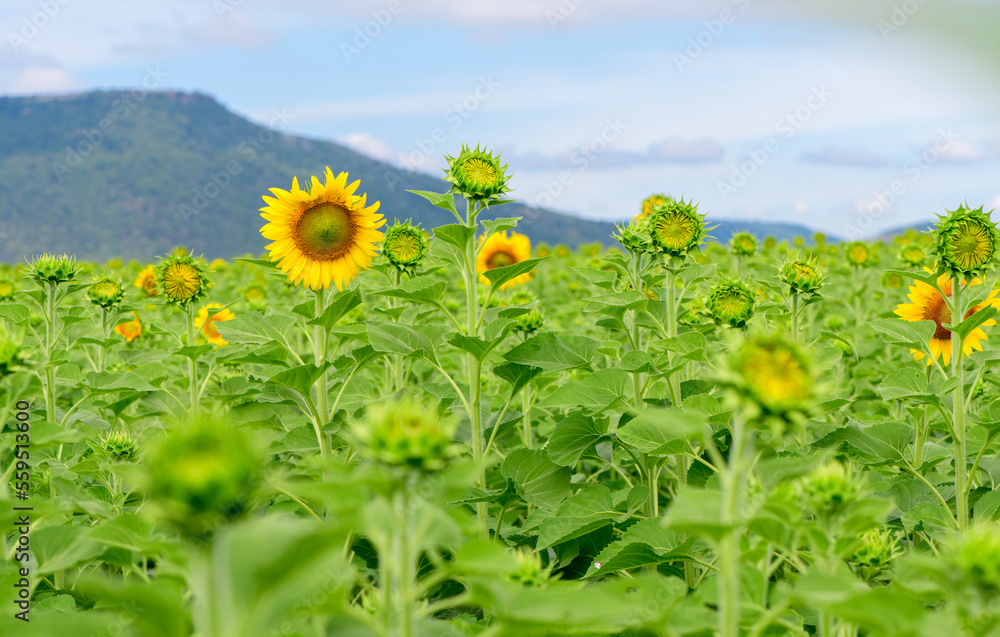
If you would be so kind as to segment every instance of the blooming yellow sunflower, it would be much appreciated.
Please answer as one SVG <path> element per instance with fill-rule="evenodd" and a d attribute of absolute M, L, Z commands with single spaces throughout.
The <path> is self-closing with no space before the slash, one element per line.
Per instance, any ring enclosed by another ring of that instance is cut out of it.
<path fill-rule="evenodd" d="M 218 322 L 234 319 L 235 315 L 227 308 L 210 315 L 210 310 L 223 307 L 218 303 L 209 303 L 201 308 L 194 322 L 194 327 L 202 332 L 209 342 L 221 347 L 230 344 L 221 335 L 214 324 Z"/>
<path fill-rule="evenodd" d="M 158 295 L 158 291 L 156 283 L 154 265 L 150 265 L 140 272 L 134 283 L 134 286 L 145 291 L 146 294 L 154 297 Z"/>
<path fill-rule="evenodd" d="M 261 234 L 272 241 L 266 248 L 271 259 L 293 284 L 301 284 L 313 290 L 328 289 L 332 281 L 340 291 L 363 269 L 369 268 L 383 234 L 376 229 L 385 224 L 384 216 L 377 214 L 379 201 L 366 208 L 366 194 L 354 196 L 359 180 L 347 185 L 348 173 L 342 172 L 335 177 L 328 166 L 325 171 L 326 183 L 322 184 L 314 175 L 309 190 L 302 190 L 294 178 L 290 192 L 272 187 L 273 197 L 263 196 L 267 206 L 261 209 L 261 216 L 269 222 L 261 230 Z"/>
<path fill-rule="evenodd" d="M 946 301 L 935 288 L 921 281 L 915 281 L 915 285 L 909 287 L 910 293 L 908 297 L 912 303 L 899 304 L 893 313 L 908 321 L 934 320 L 936 329 L 928 344 L 929 350 L 934 359 L 942 357 L 944 365 L 949 365 L 952 353 L 951 331 L 942 325 L 952 323 L 951 310 Z M 975 350 L 982 350 L 981 341 L 988 337 L 981 327 L 996 325 L 995 319 L 988 319 L 967 336 L 962 347 L 963 355 L 968 356 Z M 1000 290 L 993 289 L 986 300 L 967 311 L 964 318 L 968 318 L 976 312 L 989 306 L 1000 308 L 1000 298 L 995 298 Z M 937 284 L 950 299 L 952 290 L 952 279 L 948 274 L 941 274 L 937 280 Z M 915 359 L 920 360 L 925 357 L 925 353 L 915 350 L 911 350 Z M 967 285 L 982 285 L 982 280 L 976 276 Z M 931 364 L 932 360 L 928 358 L 927 365 Z"/>
<path fill-rule="evenodd" d="M 142 323 L 136 312 L 132 312 L 134 319 L 117 325 L 115 326 L 114 331 L 124 337 L 126 342 L 130 343 L 142 335 Z"/>
<path fill-rule="evenodd" d="M 481 246 L 477 257 L 476 268 L 480 275 L 480 281 L 489 285 L 489 280 L 482 273 L 495 268 L 512 265 L 531 258 L 531 249 L 530 240 L 527 236 L 511 231 L 510 236 L 506 231 L 501 233 L 495 233 L 484 239 Z M 507 289 L 516 285 L 526 283 L 532 279 L 532 272 L 527 272 L 502 285 L 500 289 Z"/>

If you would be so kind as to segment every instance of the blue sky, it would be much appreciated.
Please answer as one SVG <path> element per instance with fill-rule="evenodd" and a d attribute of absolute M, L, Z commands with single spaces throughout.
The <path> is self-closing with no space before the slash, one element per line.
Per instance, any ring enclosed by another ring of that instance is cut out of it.
<path fill-rule="evenodd" d="M 1000 74 L 967 30 L 1000 27 L 1000 6 L 994 1 L 858 0 L 825 3 L 784 0 L 477 0 L 360 0 L 353 2 L 234 0 L 13 0 L 0 4 L 0 95 L 138 86 L 154 67 L 167 78 L 159 88 L 205 91 L 238 113 L 266 123 L 276 108 L 290 115 L 289 132 L 345 143 L 380 159 L 434 174 L 463 142 L 481 142 L 504 153 L 519 200 L 592 218 L 617 220 L 633 215 L 643 197 L 656 191 L 693 198 L 714 217 L 790 221 L 840 236 L 873 236 L 884 230 L 933 218 L 933 214 L 963 202 L 1000 208 Z M 375 197 L 379 186 L 364 184 Z"/>

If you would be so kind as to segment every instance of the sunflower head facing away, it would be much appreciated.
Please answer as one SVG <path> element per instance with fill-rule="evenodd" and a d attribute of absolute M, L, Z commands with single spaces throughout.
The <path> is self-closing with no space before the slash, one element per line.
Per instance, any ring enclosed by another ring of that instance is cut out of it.
<path fill-rule="evenodd" d="M 366 207 L 367 195 L 354 196 L 360 182 L 347 183 L 348 174 L 342 171 L 335 178 L 330 168 L 325 169 L 325 184 L 313 175 L 309 190 L 302 190 L 294 178 L 290 192 L 272 187 L 273 197 L 262 197 L 268 205 L 260 209 L 261 216 L 269 222 L 261 229 L 261 234 L 272 242 L 266 248 L 270 258 L 294 285 L 301 284 L 313 290 L 328 289 L 331 282 L 341 291 L 363 270 L 370 267 L 383 233 L 376 230 L 385 223 L 384 217 L 377 213 L 379 202 Z"/>
<path fill-rule="evenodd" d="M 938 261 L 943 272 L 954 274 L 974 275 L 981 274 L 994 266 L 997 259 L 997 248 L 1000 241 L 1000 232 L 990 218 L 990 213 L 985 213 L 982 208 L 971 209 L 963 205 L 941 218 L 933 232 L 933 244 L 931 250 Z"/>
<path fill-rule="evenodd" d="M 632 253 L 641 253 L 650 252 L 652 247 L 649 229 L 649 218 L 643 215 L 639 215 L 629 220 L 626 225 L 616 225 L 617 232 L 613 236 L 625 249 Z"/>
<path fill-rule="evenodd" d="M 906 265 L 915 267 L 923 265 L 926 259 L 926 252 L 922 247 L 914 243 L 910 242 L 900 248 L 898 255 L 899 260 Z"/>
<path fill-rule="evenodd" d="M 948 302 L 936 288 L 921 281 L 915 281 L 908 296 L 911 303 L 899 304 L 893 312 L 905 321 L 934 321 L 935 330 L 928 343 L 928 350 L 934 359 L 941 358 L 947 367 L 953 353 L 952 346 L 951 331 L 943 325 L 952 325 L 952 314 Z M 968 356 L 975 350 L 982 350 L 981 342 L 988 337 L 982 328 L 997 324 L 994 319 L 988 319 L 967 335 L 962 347 L 962 356 Z M 996 298 L 1000 290 L 993 289 L 986 300 L 967 310 L 964 320 L 980 310 L 991 306 L 1000 309 L 1000 298 Z M 949 299 L 952 294 L 953 279 L 946 274 L 940 274 L 937 280 L 937 284 Z M 982 284 L 982 280 L 974 277 L 969 283 L 963 282 L 963 288 Z M 925 353 L 915 350 L 911 350 L 915 359 L 920 360 L 925 357 Z M 927 365 L 932 364 L 932 360 L 928 358 Z"/>
<path fill-rule="evenodd" d="M 384 256 L 396 269 L 411 271 L 415 269 L 427 253 L 430 243 L 427 234 L 420 228 L 418 224 L 414 225 L 411 221 L 401 222 L 397 221 L 386 230 L 381 249 Z"/>
<path fill-rule="evenodd" d="M 124 296 L 124 290 L 122 284 L 117 278 L 107 275 L 103 275 L 94 281 L 88 290 L 87 295 L 91 303 L 106 310 L 113 308 L 120 304 Z"/>
<path fill-rule="evenodd" d="M 133 284 L 136 287 L 141 289 L 149 296 L 154 297 L 159 294 L 156 281 L 155 269 L 153 265 L 150 265 L 140 272 Z"/>
<path fill-rule="evenodd" d="M 749 257 L 754 255 L 757 250 L 757 238 L 752 234 L 748 232 L 737 232 L 732 235 L 730 243 L 730 249 L 733 254 L 742 257 Z"/>
<path fill-rule="evenodd" d="M 697 205 L 690 202 L 678 201 L 668 198 L 667 202 L 654 207 L 649 219 L 649 229 L 653 245 L 657 251 L 673 257 L 683 257 L 692 251 L 697 250 L 706 237 L 706 230 L 703 216 L 697 212 Z"/>
<path fill-rule="evenodd" d="M 121 323 L 115 326 L 114 331 L 125 338 L 126 342 L 129 343 L 142 336 L 142 323 L 136 312 L 132 312 L 133 320 Z"/>
<path fill-rule="evenodd" d="M 186 307 L 202 298 L 207 290 L 209 283 L 205 273 L 207 267 L 201 259 L 197 259 L 187 254 L 180 254 L 176 252 L 163 259 L 155 269 L 155 277 L 159 292 L 168 303 L 172 303 L 182 307 Z"/>
<path fill-rule="evenodd" d="M 755 305 L 755 294 L 743 281 L 737 278 L 720 280 L 710 291 L 707 306 L 717 324 L 740 328 L 745 326 L 753 314 Z"/>
<path fill-rule="evenodd" d="M 820 268 L 815 257 L 802 257 L 797 255 L 793 256 L 789 255 L 783 262 L 779 270 L 779 279 L 789 286 L 790 290 L 797 293 L 810 294 L 817 292 L 824 282 L 824 274 Z"/>
<path fill-rule="evenodd" d="M 852 266 L 861 267 L 866 267 L 875 263 L 874 252 L 871 247 L 865 241 L 853 241 L 846 246 L 845 251 L 845 255 L 848 261 Z"/>
<path fill-rule="evenodd" d="M 651 195 L 642 201 L 640 208 L 640 217 L 649 217 L 657 206 L 665 205 L 668 201 L 668 197 L 661 193 Z"/>
<path fill-rule="evenodd" d="M 498 200 L 511 189 L 508 187 L 509 177 L 505 174 L 508 164 L 501 165 L 499 152 L 495 156 L 487 149 L 480 150 L 479 145 L 473 150 L 464 143 L 457 157 L 446 156 L 449 166 L 443 179 L 453 185 L 451 191 L 464 197 L 469 200 L 478 202 L 486 206 Z"/>
<path fill-rule="evenodd" d="M 210 303 L 200 308 L 198 316 L 195 318 L 194 325 L 195 329 L 200 330 L 207 340 L 218 347 L 225 346 L 229 344 L 221 335 L 214 323 L 232 320 L 236 316 L 227 308 L 217 312 L 212 311 L 223 307 L 218 303 Z"/>
<path fill-rule="evenodd" d="M 480 281 L 489 285 L 489 279 L 481 275 L 486 271 L 501 267 L 513 265 L 531 258 L 531 245 L 528 236 L 512 231 L 509 234 L 505 231 L 501 233 L 495 233 L 484 239 L 478 253 L 476 264 L 477 272 L 481 273 Z M 503 284 L 500 289 L 507 289 L 516 285 L 529 282 L 532 278 L 532 272 L 527 272 Z"/>

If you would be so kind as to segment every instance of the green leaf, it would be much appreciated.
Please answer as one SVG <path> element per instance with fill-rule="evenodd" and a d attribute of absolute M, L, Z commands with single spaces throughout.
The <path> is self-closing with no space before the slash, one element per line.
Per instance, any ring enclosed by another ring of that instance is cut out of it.
<path fill-rule="evenodd" d="M 281 371 L 267 379 L 267 383 L 292 389 L 304 396 L 309 396 L 312 388 L 321 375 L 330 367 L 331 362 L 327 361 L 323 366 L 319 367 L 309 364 L 294 367 Z"/>
<path fill-rule="evenodd" d="M 684 558 L 690 554 L 690 548 L 694 541 L 693 537 L 685 539 L 677 532 L 667 529 L 659 518 L 647 518 L 633 525 L 616 541 L 606 547 L 597 557 L 587 573 L 588 577 L 621 570 L 655 565 Z"/>
<path fill-rule="evenodd" d="M 816 442 L 814 446 L 822 448 L 834 448 L 845 442 L 858 451 L 870 461 L 875 464 L 893 463 L 902 461 L 902 454 L 891 445 L 870 435 L 855 426 L 851 425 L 837 429 Z"/>
<path fill-rule="evenodd" d="M 979 498 L 974 507 L 974 517 L 976 522 L 983 522 L 1000 520 L 1000 491 L 990 491 Z"/>
<path fill-rule="evenodd" d="M 442 334 L 448 329 L 444 326 L 432 325 L 415 325 L 411 326 L 393 323 L 366 322 L 367 332 L 369 342 L 375 350 L 409 356 L 415 356 L 436 363 L 435 344 Z"/>
<path fill-rule="evenodd" d="M 269 260 L 254 258 L 237 257 L 233 261 L 238 261 L 267 268 L 273 270 L 277 270 L 278 266 L 276 262 L 269 261 Z"/>
<path fill-rule="evenodd" d="M 599 270 L 594 268 L 584 267 L 579 268 L 571 267 L 571 269 L 583 276 L 590 283 L 600 288 L 610 290 L 614 288 L 618 276 L 616 272 L 612 271 Z"/>
<path fill-rule="evenodd" d="M 86 376 L 85 384 L 89 392 L 94 395 L 110 393 L 126 390 L 139 392 L 158 391 L 156 387 L 152 386 L 135 373 L 125 372 L 89 372 Z"/>
<path fill-rule="evenodd" d="M 447 340 L 448 343 L 470 354 L 478 361 L 483 361 L 490 352 L 495 348 L 499 341 L 488 341 L 478 337 L 467 336 L 456 332 L 451 335 Z"/>
<path fill-rule="evenodd" d="M 88 562 L 103 552 L 101 545 L 87 537 L 88 527 L 74 525 L 72 526 L 51 526 L 34 530 L 31 536 L 31 550 L 38 563 L 37 575 L 45 575 L 68 569 Z"/>
<path fill-rule="evenodd" d="M 623 355 L 620 362 L 620 368 L 631 373 L 655 373 L 655 368 L 653 359 L 648 353 L 637 350 L 632 350 Z"/>
<path fill-rule="evenodd" d="M 475 235 L 476 229 L 460 224 L 451 224 L 438 227 L 433 230 L 435 239 L 453 246 L 464 252 Z"/>
<path fill-rule="evenodd" d="M 0 320 L 7 321 L 16 325 L 23 325 L 27 323 L 30 317 L 30 311 L 26 306 L 18 304 L 8 303 L 0 303 Z"/>
<path fill-rule="evenodd" d="M 878 384 L 877 389 L 885 400 L 889 400 L 922 397 L 933 397 L 927 391 L 928 380 L 926 374 L 912 367 L 908 366 L 885 378 Z"/>
<path fill-rule="evenodd" d="M 904 513 L 901 518 L 902 523 L 907 533 L 913 533 L 918 530 L 928 531 L 932 536 L 938 536 L 942 533 L 955 530 L 949 512 L 940 504 L 936 502 L 923 502 L 917 504 Z"/>
<path fill-rule="evenodd" d="M 493 373 L 511 385 L 511 396 L 517 393 L 522 389 L 534 378 L 543 371 L 541 368 L 511 362 L 507 362 L 498 365 L 493 368 Z"/>
<path fill-rule="evenodd" d="M 574 467 L 584 455 L 591 451 L 598 443 L 608 438 L 607 432 L 608 424 L 607 419 L 598 419 L 575 412 L 559 420 L 546 445 L 546 449 L 554 462 L 560 465 L 568 467 Z"/>
<path fill-rule="evenodd" d="M 526 260 L 506 266 L 498 267 L 486 271 L 482 274 L 490 281 L 491 286 L 498 288 L 504 284 L 516 278 L 533 270 L 536 265 L 545 258 L 526 259 Z"/>
<path fill-rule="evenodd" d="M 675 408 L 666 409 L 648 409 L 641 412 L 633 419 L 617 430 L 618 439 L 624 443 L 641 452 L 657 456 L 671 455 L 691 450 L 687 440 L 697 440 L 703 437 L 707 427 L 707 422 L 704 416 Z"/>
<path fill-rule="evenodd" d="M 550 332 L 546 332 L 535 336 L 507 352 L 503 357 L 508 361 L 541 368 L 548 371 L 556 371 L 580 367 L 588 367 L 600 343 L 587 337 L 574 335 L 557 335 Z"/>
<path fill-rule="evenodd" d="M 992 306 L 988 306 L 976 312 L 971 316 L 952 328 L 952 331 L 957 332 L 963 342 L 968 335 L 986 321 L 996 316 L 998 312 L 997 308 Z"/>
<path fill-rule="evenodd" d="M 538 406 L 542 408 L 581 407 L 597 411 L 602 410 L 625 398 L 625 388 L 629 380 L 628 373 L 623 370 L 615 368 L 606 368 L 598 370 L 588 377 L 580 381 L 571 381 L 564 384 L 540 402 Z"/>
<path fill-rule="evenodd" d="M 919 351 L 925 351 L 928 343 L 936 328 L 932 321 L 911 322 L 900 319 L 884 319 L 867 322 L 871 327 L 885 336 L 884 341 L 906 345 Z"/>
<path fill-rule="evenodd" d="M 490 220 L 485 220 L 482 222 L 483 230 L 483 236 L 488 237 L 498 232 L 502 232 L 516 228 L 517 223 L 522 217 L 513 217 L 505 218 L 500 217 Z"/>
<path fill-rule="evenodd" d="M 328 300 L 328 304 L 321 316 L 317 318 L 313 318 L 307 322 L 310 325 L 318 325 L 324 328 L 325 331 L 329 331 L 340 319 L 362 302 L 361 293 L 360 288 L 353 288 L 336 294 Z"/>
<path fill-rule="evenodd" d="M 544 450 L 522 448 L 515 450 L 508 455 L 501 468 L 501 474 L 515 483 L 518 494 L 528 503 L 545 508 L 555 508 L 569 493 L 571 473 L 569 469 L 555 464 Z"/>
<path fill-rule="evenodd" d="M 620 310 L 639 310 L 644 309 L 649 302 L 649 298 L 635 291 L 628 290 L 620 292 L 590 298 L 584 306 L 582 312 L 587 313 L 601 312 L 612 308 L 616 308 Z"/>
<path fill-rule="evenodd" d="M 447 286 L 447 281 L 436 281 L 427 277 L 419 277 L 404 282 L 399 288 L 388 288 L 373 292 L 374 295 L 393 297 L 431 305 L 437 306 Z"/>
<path fill-rule="evenodd" d="M 412 190 L 406 191 L 421 196 L 435 206 L 449 211 L 458 217 L 453 195 L 449 193 L 437 193 L 428 191 Z M 434 230 L 436 236 L 437 229 Z"/>
<path fill-rule="evenodd" d="M 730 523 L 725 522 L 721 519 L 722 499 L 722 493 L 716 490 L 685 488 L 678 493 L 666 513 L 665 522 L 669 528 L 678 532 L 704 537 L 717 541 L 724 537 L 734 526 Z"/>
<path fill-rule="evenodd" d="M 536 551 L 563 543 L 614 523 L 622 517 L 621 513 L 615 510 L 610 490 L 605 485 L 594 485 L 586 488 L 562 503 L 554 515 L 544 519 L 541 524 L 537 542 Z"/>
<path fill-rule="evenodd" d="M 262 345 L 273 343 L 277 343 L 290 350 L 285 334 L 291 333 L 296 320 L 287 316 L 272 314 L 265 316 L 258 312 L 252 311 L 240 315 L 233 319 L 215 324 L 223 338 L 232 343 Z"/>
<path fill-rule="evenodd" d="M 198 360 L 203 355 L 215 349 L 215 345 L 208 343 L 199 345 L 185 346 L 177 349 L 173 352 L 177 355 L 194 360 Z"/>

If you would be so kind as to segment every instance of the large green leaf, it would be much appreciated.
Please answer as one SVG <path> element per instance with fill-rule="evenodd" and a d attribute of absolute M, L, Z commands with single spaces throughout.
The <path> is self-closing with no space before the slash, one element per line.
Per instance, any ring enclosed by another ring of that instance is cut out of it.
<path fill-rule="evenodd" d="M 569 493 L 571 472 L 566 468 L 555 464 L 544 450 L 522 449 L 515 450 L 508 455 L 501 468 L 501 474 L 515 483 L 518 494 L 528 503 L 545 508 L 556 508 Z"/>
<path fill-rule="evenodd" d="M 625 388 L 630 379 L 628 373 L 622 370 L 614 368 L 607 368 L 598 370 L 588 377 L 580 381 L 571 381 L 561 386 L 539 403 L 540 408 L 581 407 L 597 411 L 602 410 L 625 398 Z"/>
<path fill-rule="evenodd" d="M 546 445 L 546 449 L 554 462 L 567 467 L 574 467 L 580 459 L 600 442 L 608 438 L 607 434 L 608 424 L 607 419 L 598 419 L 575 412 L 566 417 L 559 420 Z"/>
<path fill-rule="evenodd" d="M 507 352 L 503 357 L 508 361 L 541 368 L 550 371 L 555 371 L 580 367 L 588 367 L 600 343 L 593 339 L 575 335 L 557 335 L 550 332 L 546 332 L 535 336 Z"/>
<path fill-rule="evenodd" d="M 569 541 L 613 523 L 622 519 L 623 514 L 615 509 L 610 489 L 603 485 L 594 485 L 586 488 L 561 504 L 555 514 L 544 519 L 541 524 L 536 549 L 542 549 Z"/>
<path fill-rule="evenodd" d="M 641 412 L 617 431 L 618 439 L 641 452 L 653 455 L 671 455 L 690 450 L 689 440 L 699 440 L 707 430 L 707 421 L 703 415 L 675 408 L 666 409 L 648 409 Z"/>
<path fill-rule="evenodd" d="M 485 271 L 483 274 L 490 282 L 495 289 L 516 278 L 531 271 L 544 258 L 536 258 L 534 259 L 528 259 L 511 265 L 493 268 Z"/>
<path fill-rule="evenodd" d="M 216 322 L 215 325 L 224 339 L 232 343 L 261 345 L 276 343 L 290 349 L 285 336 L 291 332 L 296 320 L 287 316 L 272 314 L 265 316 L 258 312 L 252 311 L 240 315 L 233 319 L 223 322 Z"/>

